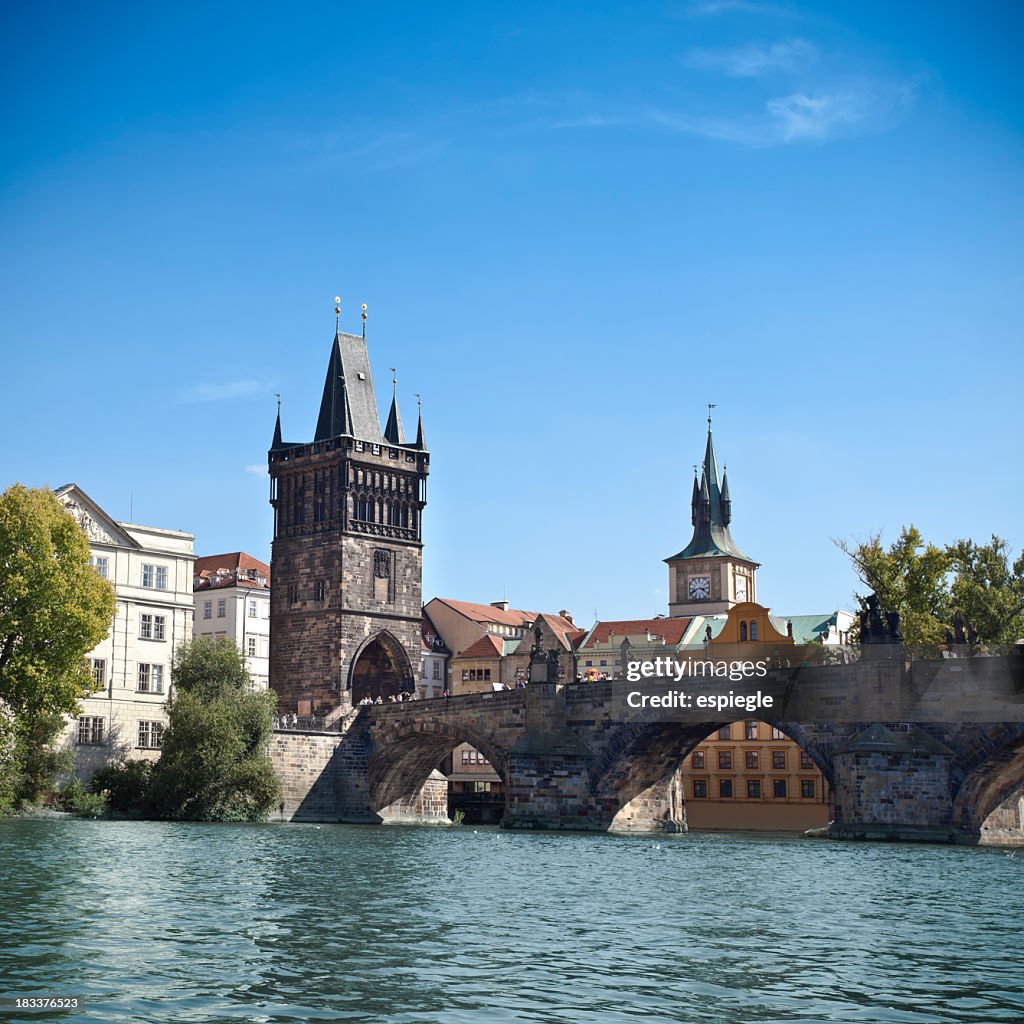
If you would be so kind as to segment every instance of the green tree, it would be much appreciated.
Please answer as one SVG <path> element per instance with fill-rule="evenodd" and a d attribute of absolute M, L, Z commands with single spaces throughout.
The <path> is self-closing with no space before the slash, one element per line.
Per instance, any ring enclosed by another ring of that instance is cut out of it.
<path fill-rule="evenodd" d="M 962 614 L 966 623 L 974 627 L 984 642 L 1009 645 L 1024 636 L 1024 552 L 1011 564 L 1011 555 L 1006 541 L 993 535 L 989 544 L 980 546 L 969 540 L 958 540 L 948 548 L 954 574 L 951 590 L 953 608 Z"/>
<path fill-rule="evenodd" d="M 163 818 L 203 821 L 264 821 L 271 808 L 281 801 L 281 785 L 269 761 L 268 748 L 276 699 L 274 692 L 249 692 L 249 679 L 242 656 L 232 640 L 202 637 L 180 646 L 172 664 L 173 693 L 168 705 L 169 726 L 164 734 L 161 756 L 153 771 L 149 800 L 154 815 Z"/>
<path fill-rule="evenodd" d="M 93 689 L 85 655 L 108 634 L 116 607 L 113 588 L 89 565 L 90 549 L 83 532 L 48 489 L 30 489 L 16 483 L 0 496 L 0 807 L 33 800 L 48 786 L 55 771 L 64 765 L 51 746 L 63 727 L 64 716 L 78 713 L 80 699 Z"/>
<path fill-rule="evenodd" d="M 912 525 L 902 528 L 900 536 L 888 550 L 882 545 L 880 532 L 873 534 L 865 541 L 852 545 L 845 541 L 836 541 L 837 546 L 850 557 L 856 574 L 866 589 L 865 593 L 855 595 L 863 610 L 866 606 L 866 599 L 871 592 L 877 593 L 882 609 L 900 613 L 905 642 L 910 645 L 940 643 L 951 618 L 951 593 L 949 576 L 953 560 L 947 550 L 924 542 L 919 531 Z"/>

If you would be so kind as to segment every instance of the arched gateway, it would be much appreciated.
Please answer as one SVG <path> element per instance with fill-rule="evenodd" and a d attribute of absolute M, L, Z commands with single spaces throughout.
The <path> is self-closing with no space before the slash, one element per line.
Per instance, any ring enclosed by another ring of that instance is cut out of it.
<path fill-rule="evenodd" d="M 383 630 L 370 637 L 361 645 L 352 661 L 347 687 L 349 691 L 352 704 L 356 705 L 367 696 L 374 701 L 380 695 L 386 702 L 389 697 L 405 692 L 415 692 L 415 681 L 407 653 L 401 643 L 389 631 Z"/>

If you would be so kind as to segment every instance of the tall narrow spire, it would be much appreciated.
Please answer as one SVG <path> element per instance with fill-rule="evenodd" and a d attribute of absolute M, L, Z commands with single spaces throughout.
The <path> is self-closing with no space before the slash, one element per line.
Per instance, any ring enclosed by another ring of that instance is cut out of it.
<path fill-rule="evenodd" d="M 416 398 L 417 398 L 418 416 L 417 433 L 414 447 L 419 450 L 425 450 L 422 410 L 422 403 L 420 394 L 417 393 Z"/>
<path fill-rule="evenodd" d="M 709 403 L 706 446 L 698 486 L 696 468 L 691 499 L 691 522 L 693 526 L 693 535 L 688 545 L 680 552 L 667 561 L 685 558 L 727 555 L 747 561 L 753 561 L 737 548 L 728 531 L 732 516 L 727 474 L 720 478 L 712 433 L 711 413 L 715 406 Z"/>
<path fill-rule="evenodd" d="M 406 444 L 404 430 L 397 402 L 397 381 L 396 370 L 392 367 L 393 398 L 383 438 L 393 444 L 402 445 Z"/>
<path fill-rule="evenodd" d="M 277 404 L 277 411 L 275 428 L 271 448 L 273 450 L 282 447 L 282 435 L 280 409 L 281 407 L 280 394 L 276 394 Z"/>

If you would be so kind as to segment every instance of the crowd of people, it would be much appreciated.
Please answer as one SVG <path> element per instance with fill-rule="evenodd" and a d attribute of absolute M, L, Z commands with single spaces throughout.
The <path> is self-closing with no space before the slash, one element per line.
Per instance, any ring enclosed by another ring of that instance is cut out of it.
<path fill-rule="evenodd" d="M 388 703 L 399 703 L 418 699 L 416 692 L 404 691 L 397 694 L 389 695 L 386 701 L 380 693 L 374 698 L 368 695 L 364 696 L 357 704 L 357 706 L 363 706 L 382 705 Z"/>

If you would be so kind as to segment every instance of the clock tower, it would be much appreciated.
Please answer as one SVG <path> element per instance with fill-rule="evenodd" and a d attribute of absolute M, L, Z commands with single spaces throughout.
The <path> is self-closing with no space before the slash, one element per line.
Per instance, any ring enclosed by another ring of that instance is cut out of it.
<path fill-rule="evenodd" d="M 740 550 L 732 540 L 729 530 L 732 515 L 727 474 L 719 478 L 709 415 L 706 448 L 699 484 L 695 468 L 691 505 L 692 538 L 685 549 L 665 560 L 669 568 L 669 615 L 673 617 L 724 613 L 736 604 L 756 600 L 755 574 L 759 565 Z"/>

